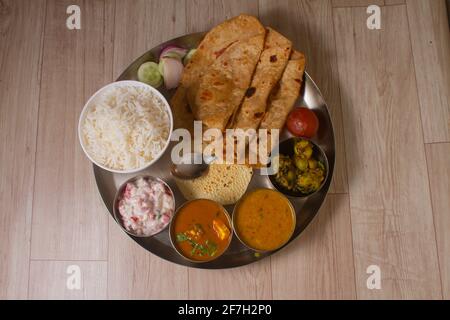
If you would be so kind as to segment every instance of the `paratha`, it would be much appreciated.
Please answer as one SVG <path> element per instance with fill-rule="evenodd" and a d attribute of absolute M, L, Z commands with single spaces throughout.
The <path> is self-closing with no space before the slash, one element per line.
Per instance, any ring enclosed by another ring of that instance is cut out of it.
<path fill-rule="evenodd" d="M 272 29 L 268 28 L 267 38 L 259 61 L 256 67 L 256 70 L 250 86 L 247 90 L 244 100 L 239 110 L 232 121 L 231 127 L 238 129 L 256 129 L 258 128 L 266 110 L 269 94 L 280 79 L 289 59 L 291 52 L 292 45 L 291 41 Z"/>
<path fill-rule="evenodd" d="M 194 129 L 194 117 L 186 99 L 186 88 L 179 86 L 175 93 L 171 99 L 171 103 L 170 103 L 173 115 L 173 125 L 174 129 L 179 129 L 181 128 L 189 130 L 192 136 Z"/>
<path fill-rule="evenodd" d="M 264 34 L 260 34 L 249 39 L 235 42 L 220 55 L 216 60 L 201 77 L 198 86 L 193 85 L 188 90 L 188 100 L 194 115 L 195 119 L 203 121 L 203 124 L 208 128 L 216 128 L 223 131 L 232 115 L 239 106 L 251 81 L 254 70 L 263 49 L 264 43 Z M 194 97 L 192 102 L 190 96 Z"/>
<path fill-rule="evenodd" d="M 287 117 L 299 96 L 304 73 L 306 60 L 304 55 L 298 51 L 294 51 L 289 61 L 278 85 L 270 95 L 267 110 L 261 123 L 260 129 L 277 129 L 281 130 L 286 122 Z"/>
<path fill-rule="evenodd" d="M 185 68 L 181 79 L 180 84 L 171 100 L 171 105 L 174 117 L 179 119 L 174 125 L 175 128 L 191 128 L 194 117 L 190 110 L 186 96 L 189 88 L 194 98 L 196 90 L 191 88 L 194 85 L 198 85 L 200 78 L 204 71 L 208 69 L 218 57 L 224 53 L 232 44 L 238 41 L 243 41 L 258 35 L 264 35 L 266 31 L 257 18 L 249 15 L 240 15 L 224 22 L 216 26 L 207 33 L 189 62 Z"/>
<path fill-rule="evenodd" d="M 200 75 L 222 54 L 234 43 L 238 41 L 242 41 L 258 35 L 264 35 L 265 31 L 264 27 L 257 18 L 252 16 L 243 14 L 228 20 L 218 25 L 209 31 L 199 45 L 195 53 L 190 61 L 186 66 L 183 73 L 181 81 L 181 86 L 187 88 L 197 81 Z"/>

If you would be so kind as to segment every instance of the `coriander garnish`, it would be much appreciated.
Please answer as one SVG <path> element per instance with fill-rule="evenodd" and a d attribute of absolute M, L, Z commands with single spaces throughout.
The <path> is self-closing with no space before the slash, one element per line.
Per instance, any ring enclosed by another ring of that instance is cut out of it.
<path fill-rule="evenodd" d="M 176 235 L 177 241 L 178 242 L 184 242 L 186 241 L 191 245 L 192 249 L 190 253 L 191 255 L 195 255 L 196 254 L 200 256 L 208 255 L 212 257 L 217 253 L 217 244 L 211 241 L 207 240 L 206 239 L 205 246 L 193 240 L 184 233 L 179 233 Z"/>

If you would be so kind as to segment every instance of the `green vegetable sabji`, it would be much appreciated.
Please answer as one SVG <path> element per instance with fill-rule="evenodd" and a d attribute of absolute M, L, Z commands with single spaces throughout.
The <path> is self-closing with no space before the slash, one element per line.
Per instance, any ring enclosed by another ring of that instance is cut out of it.
<path fill-rule="evenodd" d="M 279 162 L 279 170 L 275 178 L 276 182 L 282 187 L 290 191 L 299 192 L 303 194 L 311 194 L 319 189 L 325 177 L 325 167 L 322 162 L 314 158 L 314 146 L 307 140 L 301 139 L 297 139 L 294 145 L 294 156 L 290 157 L 285 155 L 280 155 Z"/>

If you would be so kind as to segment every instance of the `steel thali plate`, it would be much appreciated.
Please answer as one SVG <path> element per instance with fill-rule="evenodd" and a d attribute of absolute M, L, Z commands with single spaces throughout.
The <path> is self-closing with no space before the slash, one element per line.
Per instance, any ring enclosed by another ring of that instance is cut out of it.
<path fill-rule="evenodd" d="M 296 228 L 292 237 L 286 246 L 302 233 L 318 212 L 327 194 L 333 175 L 335 160 L 335 141 L 332 123 L 328 108 L 319 89 L 306 72 L 300 97 L 296 104 L 304 106 L 314 110 L 319 119 L 320 124 L 318 133 L 313 140 L 325 151 L 329 164 L 329 172 L 327 180 L 321 190 L 308 198 L 302 199 L 288 197 L 294 206 L 297 216 Z M 258 261 L 274 253 L 257 254 L 240 243 L 235 235 L 228 250 L 220 257 L 213 261 L 199 264 L 192 263 L 182 258 L 171 246 L 168 227 L 164 231 L 152 237 L 139 238 L 126 234 L 148 251 L 166 260 L 185 266 L 208 269 L 216 269 L 237 267 Z M 100 194 L 109 212 L 113 217 L 113 202 L 116 191 L 123 182 L 132 177 L 143 173 L 160 178 L 167 182 L 174 192 L 176 205 L 178 209 L 186 200 L 178 189 L 169 169 L 171 163 L 170 156 L 172 146 L 169 146 L 164 155 L 154 164 L 149 168 L 140 172 L 131 174 L 122 174 L 112 173 L 94 165 L 94 174 Z M 188 48 L 196 48 L 206 33 L 196 33 L 183 36 L 164 43 L 150 50 L 134 61 L 121 75 L 117 80 L 137 80 L 137 71 L 140 65 L 147 61 L 156 61 L 162 49 L 168 45 L 176 45 Z M 246 192 L 259 188 L 273 188 L 268 176 L 261 176 L 256 169 Z M 292 136 L 285 129 L 281 134 L 280 141 Z M 169 100 L 173 93 L 162 89 L 161 93 Z M 231 215 L 234 205 L 225 207 Z"/>

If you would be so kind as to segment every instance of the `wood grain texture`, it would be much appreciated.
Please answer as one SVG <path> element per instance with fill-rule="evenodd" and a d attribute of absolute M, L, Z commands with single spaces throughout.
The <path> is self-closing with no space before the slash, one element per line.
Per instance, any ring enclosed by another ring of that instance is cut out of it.
<path fill-rule="evenodd" d="M 450 142 L 450 36 L 449 25 L 446 10 L 446 5 L 444 0 L 407 0 L 407 7 L 413 52 L 421 111 L 423 129 L 424 129 L 425 142 Z"/>
<path fill-rule="evenodd" d="M 77 132 L 78 118 L 85 102 L 98 88 L 111 81 L 111 70 L 112 56 L 110 51 L 105 51 L 103 47 L 109 45 L 108 30 L 104 29 L 105 9 L 105 1 L 78 1 L 82 11 L 82 30 L 67 30 L 66 25 L 66 9 L 73 1 L 48 1 L 44 44 L 37 149 L 32 232 L 31 255 L 33 259 L 80 260 L 107 260 L 107 217 L 96 186 L 92 172 L 92 165 L 83 153 L 78 140 Z"/>
<path fill-rule="evenodd" d="M 141 247 L 122 231 L 114 220 L 110 218 L 110 235 L 109 240 L 110 246 L 108 261 L 108 299 L 188 299 L 188 272 L 187 267 L 177 265 L 166 261 L 152 254 Z"/>
<path fill-rule="evenodd" d="M 226 270 L 211 270 L 189 269 L 189 299 L 211 299 L 215 300 L 222 299 L 254 300 L 261 299 L 267 300 L 272 298 L 271 271 L 271 260 L 268 258 L 262 261 L 243 267 Z"/>
<path fill-rule="evenodd" d="M 398 5 L 405 4 L 405 1 L 407 0 L 384 0 L 386 6 L 387 5 Z"/>
<path fill-rule="evenodd" d="M 357 290 L 357 298 L 368 299 L 400 298 L 435 299 L 442 297 L 434 229 L 423 139 L 421 128 L 419 107 L 405 5 L 382 7 L 383 30 L 367 30 L 364 8 L 335 9 L 334 14 L 342 103 L 343 107 L 348 170 Z M 371 265 L 377 265 L 381 267 L 382 290 L 368 290 L 366 286 L 366 268 Z"/>
<path fill-rule="evenodd" d="M 312 223 L 302 235 L 286 248 L 272 257 L 272 283 L 274 299 L 356 299 L 355 284 L 355 278 L 353 260 L 349 202 L 348 195 L 329 195 L 317 216 Z"/>
<path fill-rule="evenodd" d="M 37 121 L 38 109 L 42 38 L 45 15 L 45 1 L 35 1 L 26 6 L 25 1 L 1 1 L 0 6 L 0 186 L 0 202 L 2 206 L 0 217 L 0 299 L 26 299 L 27 291 L 30 247 L 30 240 L 35 162 Z M 35 33 L 36 37 L 28 38 L 30 33 Z M 30 39 L 25 42 L 21 39 Z"/>
<path fill-rule="evenodd" d="M 93 261 L 86 262 L 82 261 L 31 261 L 30 272 L 30 280 L 29 299 L 62 299 L 67 300 L 78 299 L 106 299 L 107 273 L 107 262 Z M 76 275 L 72 269 L 67 269 L 71 266 L 79 267 L 81 283 L 80 289 L 73 288 L 69 289 L 67 285 L 68 279 L 72 285 L 71 278 Z"/>
<path fill-rule="evenodd" d="M 444 144 L 432 144 L 426 146 L 426 150 L 430 183 L 434 220 L 436 231 L 436 236 L 437 242 L 443 292 L 443 298 L 448 300 L 450 297 L 450 219 L 449 211 L 450 207 L 450 144 L 445 142 Z"/>
<path fill-rule="evenodd" d="M 367 7 L 371 5 L 376 5 L 380 6 L 384 5 L 386 0 L 331 0 L 332 2 L 333 7 Z"/>
<path fill-rule="evenodd" d="M 387 5 L 387 6 L 392 5 L 397 5 L 404 4 L 406 0 L 331 0 L 332 2 L 333 7 L 367 7 L 371 5 L 376 5 L 380 6 Z"/>
<path fill-rule="evenodd" d="M 449 20 L 450 16 L 450 0 L 446 0 L 447 17 Z M 450 26 L 450 21 L 449 24 Z"/>
<path fill-rule="evenodd" d="M 186 32 L 190 33 L 207 31 L 216 25 L 227 19 L 229 19 L 243 13 L 250 14 L 258 17 L 258 1 L 252 0 L 192 0 L 187 2 L 186 11 Z"/>
<path fill-rule="evenodd" d="M 108 297 L 112 299 L 188 299 L 188 273 L 187 268 L 176 265 L 151 254 L 137 244 L 124 233 L 111 217 L 109 217 L 109 243 L 108 266 Z M 158 44 L 183 34 L 185 30 L 185 12 L 184 1 L 172 0 L 168 1 L 116 1 L 115 6 L 114 58 L 113 73 L 116 79 L 126 67 L 136 58 Z"/>

